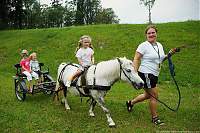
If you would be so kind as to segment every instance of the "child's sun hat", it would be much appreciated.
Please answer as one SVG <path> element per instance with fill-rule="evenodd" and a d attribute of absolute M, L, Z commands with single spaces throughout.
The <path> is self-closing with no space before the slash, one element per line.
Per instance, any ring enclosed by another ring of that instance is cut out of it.
<path fill-rule="evenodd" d="M 22 50 L 21 54 L 25 54 L 28 55 L 28 51 L 25 49 L 23 50 Z"/>

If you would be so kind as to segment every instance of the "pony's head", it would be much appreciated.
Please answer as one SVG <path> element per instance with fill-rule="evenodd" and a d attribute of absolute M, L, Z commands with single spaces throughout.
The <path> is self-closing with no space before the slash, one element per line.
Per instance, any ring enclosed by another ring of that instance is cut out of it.
<path fill-rule="evenodd" d="M 144 82 L 139 76 L 135 70 L 133 64 L 133 62 L 124 57 L 125 58 L 117 58 L 120 64 L 121 74 L 121 79 L 125 81 L 127 81 L 133 85 L 136 89 L 140 89 L 143 88 L 144 84 Z"/>

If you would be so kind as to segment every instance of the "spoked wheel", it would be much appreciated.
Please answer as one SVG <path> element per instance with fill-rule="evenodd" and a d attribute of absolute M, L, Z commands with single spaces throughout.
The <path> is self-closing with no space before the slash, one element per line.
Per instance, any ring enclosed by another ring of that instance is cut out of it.
<path fill-rule="evenodd" d="M 53 79 L 50 75 L 46 74 L 44 76 L 43 92 L 44 94 L 51 95 L 52 94 L 55 87 L 55 84 Z M 53 82 L 49 84 L 45 84 L 45 82 Z"/>
<path fill-rule="evenodd" d="M 25 81 L 17 81 L 16 84 L 15 88 L 15 92 L 16 98 L 20 101 L 24 101 L 26 97 L 26 92 L 27 92 L 26 88 L 26 84 Z"/>

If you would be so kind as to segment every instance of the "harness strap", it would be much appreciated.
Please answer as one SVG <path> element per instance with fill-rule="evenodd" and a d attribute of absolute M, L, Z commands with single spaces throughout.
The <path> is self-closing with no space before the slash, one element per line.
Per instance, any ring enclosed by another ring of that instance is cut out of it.
<path fill-rule="evenodd" d="M 88 85 L 85 87 L 91 90 L 106 90 L 107 91 L 111 89 L 111 86 L 106 86 L 94 85 L 96 86 L 92 85 Z M 84 87 L 82 86 L 77 86 L 77 89 L 80 88 Z M 85 96 L 84 93 L 83 95 Z"/>
<path fill-rule="evenodd" d="M 70 65 L 78 68 L 78 66 L 71 63 L 69 63 L 65 65 L 61 71 L 59 76 L 58 81 L 59 83 L 63 83 L 64 84 L 62 80 L 64 71 L 65 71 L 66 67 Z"/>
<path fill-rule="evenodd" d="M 57 96 L 58 101 L 59 100 L 58 93 L 59 92 L 65 89 L 65 86 L 62 80 L 64 71 L 65 70 L 67 66 L 72 65 L 70 66 L 79 67 L 71 63 L 69 63 L 65 65 L 61 71 L 59 75 L 58 81 L 60 85 L 61 86 L 63 87 L 59 87 L 58 90 L 54 91 L 56 96 Z"/>
<path fill-rule="evenodd" d="M 96 64 L 94 70 L 94 72 L 93 85 L 87 85 L 86 88 L 93 90 L 103 90 L 107 91 L 111 89 L 111 86 L 104 86 L 96 85 L 96 77 L 95 79 L 96 69 L 98 64 Z M 79 67 L 73 64 L 69 63 L 70 64 L 66 64 L 61 71 L 59 76 L 58 81 L 60 84 L 64 85 L 63 81 L 62 81 L 64 70 L 65 72 L 66 67 L 70 65 L 75 67 Z M 82 84 L 81 86 L 75 85 L 77 86 L 75 86 L 78 91 L 80 95 L 80 97 L 85 97 L 89 95 L 85 95 L 85 94 L 81 92 L 79 88 L 83 88 Z M 58 92 L 62 90 L 64 90 L 62 89 L 64 88 L 60 89 L 56 91 L 55 92 L 57 96 L 58 94 Z M 121 64 L 120 67 L 121 69 Z M 120 74 L 121 76 L 121 71 Z"/>
<path fill-rule="evenodd" d="M 76 86 L 76 90 L 77 89 L 79 93 L 81 98 L 83 97 L 87 97 L 89 95 L 85 95 L 85 94 L 81 92 L 79 88 L 84 88 L 81 86 Z"/>
<path fill-rule="evenodd" d="M 95 76 L 97 64 L 94 69 L 94 73 L 93 84 L 93 88 L 96 84 L 96 80 Z"/>
<path fill-rule="evenodd" d="M 70 64 L 66 64 L 61 71 L 59 75 L 58 82 L 61 83 L 62 82 L 64 84 L 62 80 L 61 80 L 63 76 L 63 75 L 65 68 Z"/>
<path fill-rule="evenodd" d="M 120 79 L 121 77 L 122 64 L 119 58 L 116 58 L 120 65 Z"/>
<path fill-rule="evenodd" d="M 121 75 L 122 71 L 123 73 L 128 80 L 129 80 L 134 87 L 135 84 L 130 78 L 124 71 L 122 67 L 122 64 L 119 58 L 117 58 L 118 61 L 120 65 L 120 77 L 121 79 Z"/>

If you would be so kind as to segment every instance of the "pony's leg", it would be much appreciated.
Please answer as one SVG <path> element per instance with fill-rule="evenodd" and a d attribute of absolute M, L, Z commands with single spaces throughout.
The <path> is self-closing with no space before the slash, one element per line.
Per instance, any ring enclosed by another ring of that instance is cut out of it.
<path fill-rule="evenodd" d="M 90 105 L 89 114 L 89 116 L 94 117 L 95 115 L 93 111 L 95 106 L 97 102 L 96 102 L 93 98 L 92 101 Z"/>
<path fill-rule="evenodd" d="M 58 92 L 54 94 L 53 101 L 59 101 Z M 60 87 L 60 83 L 59 85 L 58 79 L 56 83 L 55 91 L 59 91 L 58 90 Z"/>
<path fill-rule="evenodd" d="M 105 91 L 97 92 L 98 91 L 90 93 L 93 95 L 94 100 L 98 103 L 105 113 L 107 118 L 107 120 L 109 124 L 110 127 L 114 127 L 115 125 L 115 124 L 111 117 L 110 112 L 106 107 L 105 105 L 104 98 L 104 97 L 106 93 Z"/>
<path fill-rule="evenodd" d="M 64 96 L 62 100 L 62 101 L 64 104 L 66 110 L 70 110 L 70 107 L 67 100 L 67 88 L 65 87 L 63 91 L 64 91 Z"/>

